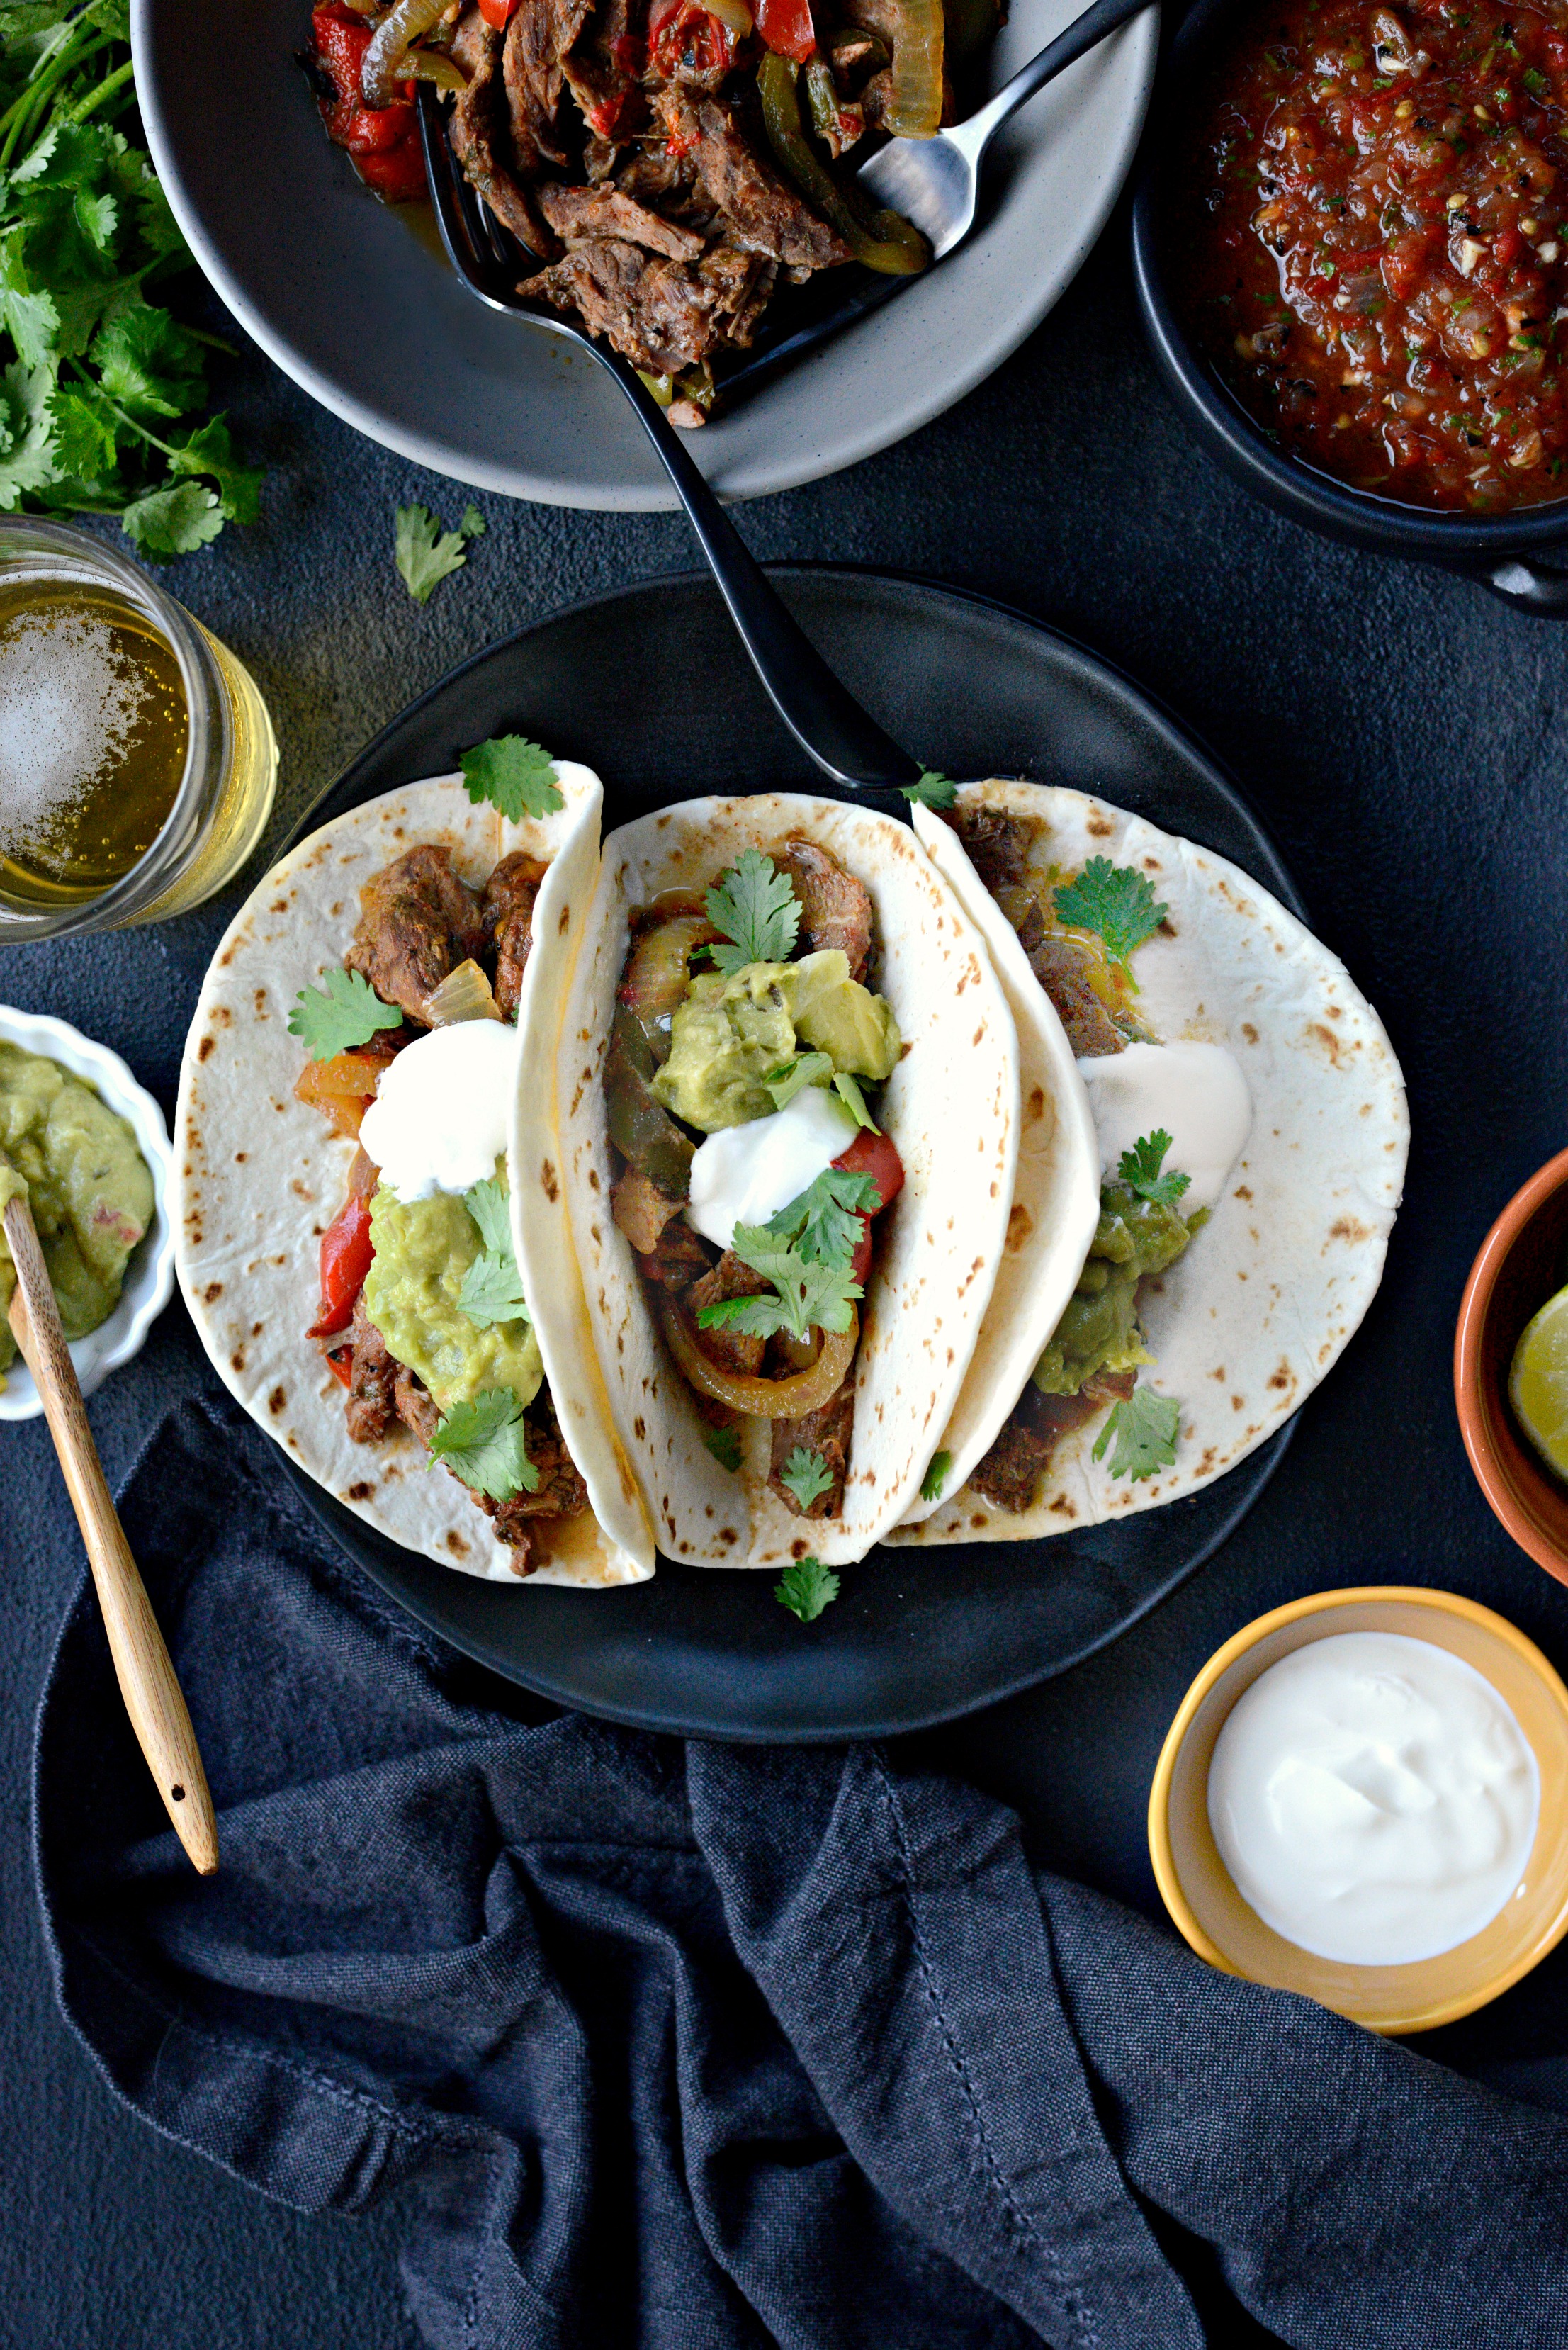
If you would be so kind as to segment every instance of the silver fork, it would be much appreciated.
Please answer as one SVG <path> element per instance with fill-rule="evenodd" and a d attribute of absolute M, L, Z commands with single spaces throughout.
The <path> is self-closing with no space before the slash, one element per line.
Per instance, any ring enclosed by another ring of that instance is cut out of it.
<path fill-rule="evenodd" d="M 902 214 L 922 231 L 939 262 L 967 236 L 976 217 L 981 170 L 986 151 L 998 130 L 1025 103 L 1073 62 L 1152 4 L 1152 0 L 1097 0 L 966 121 L 940 130 L 929 140 L 894 139 L 859 168 L 857 180 L 879 203 Z"/>
<path fill-rule="evenodd" d="M 514 291 L 519 278 L 538 266 L 537 259 L 504 228 L 469 183 L 452 155 L 439 99 L 431 84 L 421 82 L 419 104 L 428 183 L 443 244 L 454 270 L 474 297 L 491 309 L 577 346 L 603 369 L 628 400 L 677 493 L 746 651 L 778 713 L 795 739 L 841 794 L 868 798 L 908 816 L 899 790 L 920 780 L 921 764 L 892 740 L 857 703 L 788 613 L 689 452 L 683 439 L 628 361 L 561 316 L 523 305 Z"/>

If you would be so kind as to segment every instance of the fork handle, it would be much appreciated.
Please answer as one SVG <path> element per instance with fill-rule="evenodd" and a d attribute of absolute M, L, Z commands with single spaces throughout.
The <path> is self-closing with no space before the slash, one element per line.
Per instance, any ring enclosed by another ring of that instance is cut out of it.
<path fill-rule="evenodd" d="M 887 734 L 853 698 L 785 608 L 684 444 L 682 436 L 629 365 L 592 344 L 593 352 L 625 393 L 671 481 L 758 676 L 784 724 L 815 764 L 842 788 L 857 794 L 885 792 L 919 782 L 922 765 Z"/>
<path fill-rule="evenodd" d="M 1116 30 L 1154 5 L 1154 0 L 1095 0 L 1093 4 L 970 118 L 944 133 L 978 162 L 998 129 L 1052 79 Z"/>

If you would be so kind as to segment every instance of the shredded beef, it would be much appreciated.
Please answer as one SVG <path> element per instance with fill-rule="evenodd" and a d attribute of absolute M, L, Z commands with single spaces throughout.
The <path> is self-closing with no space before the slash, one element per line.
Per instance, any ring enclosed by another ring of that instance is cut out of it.
<path fill-rule="evenodd" d="M 719 1368 L 746 1376 L 760 1374 L 766 1340 L 720 1327 L 702 1327 L 698 1319 L 703 1309 L 731 1299 L 759 1295 L 764 1285 L 757 1273 L 728 1249 L 715 1265 L 688 1289 L 682 1302 L 694 1325 L 697 1346 Z"/>
<path fill-rule="evenodd" d="M 566 83 L 563 60 L 580 36 L 592 0 L 522 0 L 506 30 L 503 54 L 503 70 L 517 170 L 527 180 L 538 178 L 547 167 L 566 170 L 571 160 L 559 122 Z"/>
<path fill-rule="evenodd" d="M 398 1418 L 428 1449 L 439 1425 L 441 1414 L 436 1403 L 417 1374 L 406 1367 L 398 1366 L 394 1400 Z"/>
<path fill-rule="evenodd" d="M 682 1217 L 670 1220 L 660 1232 L 653 1250 L 639 1253 L 639 1268 L 643 1279 L 656 1282 L 678 1297 L 715 1263 L 714 1252 Z"/>
<path fill-rule="evenodd" d="M 947 822 L 959 836 L 981 880 L 992 896 L 1021 882 L 1026 870 L 1028 855 L 1038 828 L 1033 819 L 1020 817 L 982 802 L 971 802 L 942 812 Z"/>
<path fill-rule="evenodd" d="M 770 1486 L 794 1514 L 814 1519 L 841 1515 L 852 1434 L 855 1402 L 855 1381 L 852 1374 L 822 1408 L 795 1419 L 772 1421 Z M 832 1485 L 803 1510 L 794 1493 L 781 1482 L 783 1471 L 797 1446 L 816 1454 L 833 1479 Z"/>
<path fill-rule="evenodd" d="M 378 1441 L 385 1435 L 395 1411 L 394 1388 L 399 1369 L 379 1334 L 366 1315 L 362 1299 L 357 1300 L 348 1335 L 351 1347 L 350 1378 L 345 1399 L 346 1419 L 351 1440 L 361 1444 Z"/>
<path fill-rule="evenodd" d="M 502 35 L 483 23 L 477 9 L 462 18 L 454 51 L 461 42 L 472 73 L 468 88 L 456 100 L 452 118 L 452 147 L 462 172 L 498 220 L 544 261 L 553 257 L 557 248 L 531 199 L 503 158 L 501 141 L 510 137 L 500 118 Z"/>
<path fill-rule="evenodd" d="M 1131 1395 L 1137 1376 L 1136 1370 L 1119 1374 L 1102 1373 L 1093 1376 L 1076 1396 L 1045 1396 L 1029 1382 L 990 1450 L 970 1475 L 969 1487 L 994 1506 L 1020 1514 L 1030 1507 L 1055 1446 L 1063 1436 L 1089 1422 L 1104 1406 Z"/>
<path fill-rule="evenodd" d="M 683 1202 L 670 1198 L 642 1172 L 629 1167 L 611 1187 L 611 1209 L 615 1222 L 639 1255 L 647 1255 L 655 1250 L 666 1226 L 681 1212 Z"/>
<path fill-rule="evenodd" d="M 577 1514 L 587 1507 L 587 1490 L 566 1449 L 548 1389 L 543 1387 L 524 1416 L 526 1450 L 539 1480 L 536 1489 L 502 1501 L 478 1492 L 458 1478 L 470 1498 L 493 1523 L 497 1539 L 511 1548 L 513 1572 L 522 1577 L 532 1571 L 529 1520 Z M 396 1365 L 395 1404 L 398 1416 L 428 1450 L 441 1416 L 433 1399 L 413 1370 Z"/>
<path fill-rule="evenodd" d="M 595 136 L 627 137 L 646 116 L 646 105 L 628 66 L 634 62 L 641 43 L 631 32 L 629 0 L 602 0 L 589 20 L 587 33 L 564 57 L 564 74 L 576 101 Z"/>
<path fill-rule="evenodd" d="M 711 98 L 694 96 L 673 83 L 658 90 L 655 99 L 671 143 L 690 152 L 698 178 L 730 224 L 737 243 L 784 263 L 815 270 L 846 262 L 851 257 L 848 247 L 809 208 L 781 174 L 752 151 L 726 107 Z"/>
<path fill-rule="evenodd" d="M 755 255 L 719 252 L 707 254 L 694 265 L 651 255 L 619 239 L 602 238 L 578 245 L 560 262 L 518 286 L 520 296 L 578 313 L 591 332 L 602 335 L 633 364 L 651 373 L 669 375 L 698 363 L 722 342 L 737 340 L 739 326 L 749 333 L 759 306 L 747 301 L 763 265 Z"/>
<path fill-rule="evenodd" d="M 703 238 L 654 213 L 613 185 L 602 184 L 589 187 L 544 186 L 538 192 L 539 207 L 551 228 L 570 247 L 585 240 L 612 238 L 639 245 L 675 260 L 691 261 L 702 255 Z"/>
<path fill-rule="evenodd" d="M 846 953 L 854 980 L 865 979 L 872 926 L 872 908 L 867 889 L 828 853 L 810 841 L 792 838 L 774 861 L 786 873 L 802 908 L 801 931 L 805 945 L 812 951 L 838 948 Z"/>
<path fill-rule="evenodd" d="M 524 971 L 531 947 L 533 910 L 538 889 L 547 868 L 545 862 L 519 850 L 501 859 L 492 872 L 482 897 L 482 911 L 485 935 L 494 958 L 493 993 L 504 1021 L 516 1020 Z"/>
<path fill-rule="evenodd" d="M 365 883 L 360 891 L 361 916 L 346 960 L 348 970 L 360 972 L 381 999 L 417 1020 L 425 1020 L 428 997 L 456 964 L 483 952 L 484 933 L 479 897 L 452 869 L 450 850 L 423 845 L 411 848 Z"/>
<path fill-rule="evenodd" d="M 1091 975 L 1096 958 L 1082 942 L 1046 930 L 1037 902 L 1032 899 L 1017 933 L 1033 972 L 1058 1014 L 1075 1057 L 1104 1056 L 1125 1050 L 1125 1040 L 1093 984 Z"/>

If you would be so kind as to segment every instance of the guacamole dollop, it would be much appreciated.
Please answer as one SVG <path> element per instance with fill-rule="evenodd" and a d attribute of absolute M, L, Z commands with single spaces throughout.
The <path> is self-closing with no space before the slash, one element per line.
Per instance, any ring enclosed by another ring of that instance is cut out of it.
<path fill-rule="evenodd" d="M 51 1060 L 0 1042 L 0 1207 L 26 1191 L 67 1338 L 84 1336 L 105 1322 L 120 1297 L 127 1261 L 152 1221 L 154 1184 L 129 1123 L 108 1107 L 90 1085 Z M 8 1249 L 0 1234 L 0 1309 L 8 1306 L 16 1279 Z M 16 1349 L 8 1324 L 0 1318 L 0 1372 L 15 1362 Z"/>
<path fill-rule="evenodd" d="M 762 1080 L 793 1059 L 797 1043 L 827 1055 L 835 1071 L 878 1083 L 890 1076 L 903 1048 L 897 1021 L 888 1002 L 850 978 L 847 958 L 840 949 L 824 949 L 792 962 L 751 962 L 728 979 L 713 973 L 696 977 L 672 1015 L 670 1055 L 652 1080 L 653 1096 L 676 1118 L 707 1134 L 768 1115 L 776 1106 Z"/>
<path fill-rule="evenodd" d="M 481 1328 L 462 1311 L 457 1302 L 465 1273 L 483 1252 L 483 1239 L 462 1198 L 448 1191 L 405 1202 L 382 1184 L 370 1201 L 373 1261 L 363 1285 L 364 1309 L 393 1356 L 418 1374 L 442 1413 L 490 1388 L 510 1388 L 524 1409 L 533 1401 L 543 1381 L 543 1361 L 531 1323 L 520 1319 Z"/>
<path fill-rule="evenodd" d="M 1145 1199 L 1118 1180 L 1103 1186 L 1098 1224 L 1075 1292 L 1032 1376 L 1036 1388 L 1048 1395 L 1076 1395 L 1089 1378 L 1099 1371 L 1122 1372 L 1150 1361 L 1137 1318 L 1137 1283 L 1146 1275 L 1162 1271 L 1177 1261 L 1207 1215 L 1201 1210 L 1186 1221 L 1173 1205 Z"/>

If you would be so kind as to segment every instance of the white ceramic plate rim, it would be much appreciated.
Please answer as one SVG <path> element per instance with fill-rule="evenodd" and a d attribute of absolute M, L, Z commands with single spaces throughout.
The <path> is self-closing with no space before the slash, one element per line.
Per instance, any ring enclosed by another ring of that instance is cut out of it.
<path fill-rule="evenodd" d="M 1025 296 L 994 312 L 992 331 L 973 337 L 961 365 L 888 384 L 886 399 L 856 428 L 829 433 L 791 463 L 728 464 L 719 427 L 690 435 L 691 452 L 726 499 L 742 500 L 780 493 L 836 473 L 881 452 L 945 412 L 993 372 L 1039 325 L 1072 281 L 1102 230 L 1131 167 L 1151 93 L 1158 43 L 1159 8 L 1154 5 L 1064 76 L 1064 86 L 1101 59 L 1113 60 L 1119 76 L 1120 109 L 1115 133 L 1101 145 L 1095 180 L 1070 236 Z M 651 460 L 647 482 L 594 483 L 510 463 L 493 463 L 454 450 L 435 432 L 413 432 L 340 388 L 248 294 L 204 228 L 182 183 L 155 76 L 142 71 L 151 0 L 131 0 L 130 30 L 140 109 L 151 159 L 178 224 L 202 272 L 243 328 L 282 370 L 326 408 L 370 439 L 422 466 L 471 486 L 545 504 L 601 511 L 668 511 L 678 507 L 676 495 Z M 1029 108 L 1002 135 L 1004 144 L 1029 145 Z M 1080 10 L 1052 7 L 1041 47 Z M 998 48 L 1009 72 L 1027 60 L 1007 53 L 1005 26 Z M 876 331 L 876 313 L 849 335 Z M 961 249 L 944 267 L 963 267 L 967 252 Z M 970 253 L 969 259 L 984 268 L 984 255 Z"/>
<path fill-rule="evenodd" d="M 0 1005 L 0 1039 L 55 1061 L 94 1085 L 107 1104 L 130 1122 L 154 1181 L 154 1220 L 129 1263 L 124 1288 L 115 1310 L 97 1330 L 71 1344 L 69 1350 L 84 1398 L 140 1351 L 152 1325 L 171 1298 L 174 1274 L 174 1235 L 170 1209 L 173 1167 L 171 1143 L 162 1110 L 119 1055 L 57 1018 Z M 5 1388 L 0 1395 L 0 1421 L 18 1421 L 38 1415 L 44 1407 L 30 1373 L 19 1358 L 5 1375 Z"/>

